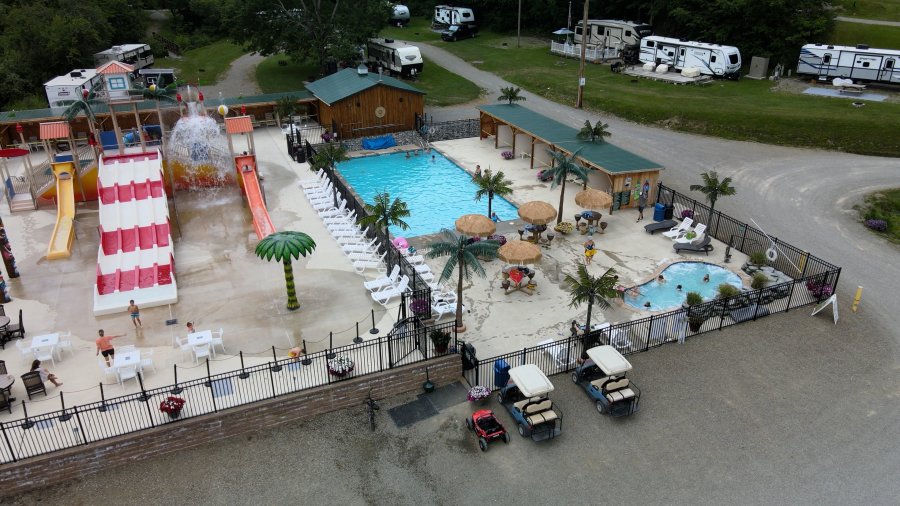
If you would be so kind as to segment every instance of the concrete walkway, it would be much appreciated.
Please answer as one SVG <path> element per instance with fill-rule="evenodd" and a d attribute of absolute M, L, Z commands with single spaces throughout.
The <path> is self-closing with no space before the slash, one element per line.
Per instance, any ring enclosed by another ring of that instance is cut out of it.
<path fill-rule="evenodd" d="M 877 20 L 857 18 L 851 17 L 837 16 L 835 19 L 839 21 L 862 24 L 900 27 L 900 22 L 895 21 Z"/>

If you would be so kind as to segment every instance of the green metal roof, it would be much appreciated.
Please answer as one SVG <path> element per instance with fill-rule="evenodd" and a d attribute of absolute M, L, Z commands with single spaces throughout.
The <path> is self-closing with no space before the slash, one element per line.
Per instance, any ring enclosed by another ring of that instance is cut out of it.
<path fill-rule="evenodd" d="M 356 69 L 344 69 L 336 73 L 313 82 L 306 85 L 306 88 L 320 100 L 326 104 L 330 105 L 378 85 L 382 85 L 400 89 L 415 93 L 424 94 L 426 93 L 400 80 L 375 73 L 359 74 Z"/>
<path fill-rule="evenodd" d="M 663 169 L 661 164 L 648 160 L 607 142 L 589 142 L 576 138 L 580 130 L 565 125 L 517 104 L 480 105 L 478 109 L 495 117 L 557 148 L 573 153 L 581 148 L 578 157 L 591 164 L 601 168 L 610 173 L 625 173 L 659 169 Z"/>
<path fill-rule="evenodd" d="M 239 105 L 249 105 L 268 103 L 273 103 L 284 97 L 294 97 L 298 100 L 313 100 L 313 96 L 308 90 L 298 90 L 289 92 L 275 93 L 241 97 L 226 97 L 221 100 L 213 97 L 205 97 L 205 104 L 207 108 L 214 108 L 221 104 L 230 106 Z M 61 118 L 60 114 L 55 114 L 48 108 L 43 109 L 23 110 L 15 111 L 14 116 L 12 112 L 0 112 L 0 123 L 13 123 L 21 121 L 32 121 L 40 119 L 55 120 Z M 155 110 L 156 105 L 154 101 L 149 100 L 137 103 L 138 111 L 146 111 Z M 107 114 L 109 109 L 103 104 L 98 104 L 94 109 L 95 114 Z M 117 105 L 116 110 L 120 112 L 130 110 L 132 106 L 128 105 Z"/>

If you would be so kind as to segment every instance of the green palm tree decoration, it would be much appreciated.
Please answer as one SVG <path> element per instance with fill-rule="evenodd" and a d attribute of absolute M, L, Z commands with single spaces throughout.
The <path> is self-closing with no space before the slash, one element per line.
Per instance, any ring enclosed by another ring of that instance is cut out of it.
<path fill-rule="evenodd" d="M 527 97 L 520 96 L 521 88 L 515 87 L 505 87 L 501 89 L 501 94 L 498 98 L 498 101 L 506 100 L 511 106 L 514 102 L 525 101 Z"/>
<path fill-rule="evenodd" d="M 358 223 L 363 226 L 373 225 L 380 229 L 383 228 L 388 239 L 390 238 L 389 226 L 398 226 L 405 231 L 410 226 L 402 219 L 410 216 L 410 212 L 406 203 L 402 201 L 398 198 L 391 201 L 390 195 L 386 192 L 377 194 L 374 198 L 373 204 L 365 204 L 365 209 L 368 214 L 358 220 Z"/>
<path fill-rule="evenodd" d="M 496 196 L 504 197 L 512 193 L 511 181 L 505 178 L 503 171 L 499 171 L 495 174 L 488 168 L 482 175 L 475 178 L 475 182 L 478 187 L 475 196 L 475 200 L 478 201 L 486 195 L 488 198 L 488 208 L 487 217 L 492 216 L 492 199 Z"/>
<path fill-rule="evenodd" d="M 736 189 L 731 185 L 732 177 L 726 177 L 720 181 L 716 171 L 709 171 L 701 174 L 703 181 L 703 185 L 690 185 L 690 191 L 699 191 L 705 195 L 707 200 L 710 204 L 710 211 L 708 221 L 712 219 L 714 209 L 716 202 L 720 196 L 732 196 L 736 194 Z M 715 235 L 715 230 L 712 234 Z"/>
<path fill-rule="evenodd" d="M 87 121 L 90 134 L 96 142 L 95 147 L 95 158 L 97 158 L 97 149 L 102 149 L 101 141 L 97 132 L 97 118 L 95 112 L 95 108 L 105 103 L 102 100 L 98 99 L 94 88 L 76 100 L 59 101 L 59 105 L 67 106 L 62 115 L 64 120 L 69 123 L 83 113 Z"/>
<path fill-rule="evenodd" d="M 292 264 L 292 259 L 297 259 L 301 256 L 305 257 L 316 249 L 315 241 L 305 233 L 293 231 L 279 231 L 271 234 L 260 241 L 255 248 L 255 253 L 258 257 L 270 261 L 273 257 L 277 261 L 282 261 L 288 296 L 287 309 L 294 310 L 300 308 L 296 293 Z"/>
<path fill-rule="evenodd" d="M 454 270 L 458 273 L 456 319 L 456 329 L 458 333 L 466 330 L 462 320 L 463 280 L 470 279 L 472 271 L 484 279 L 486 275 L 485 270 L 478 259 L 479 257 L 491 260 L 497 257 L 499 245 L 497 241 L 485 240 L 470 242 L 470 238 L 464 235 L 458 235 L 449 230 L 445 229 L 442 232 L 445 239 L 430 243 L 427 258 L 435 258 L 445 256 L 449 257 L 442 271 L 439 282 L 444 282 L 448 280 L 454 275 Z"/>
<path fill-rule="evenodd" d="M 317 171 L 322 168 L 333 167 L 337 164 L 348 159 L 347 150 L 339 143 L 328 143 L 317 148 L 315 155 L 311 158 L 310 170 Z"/>
<path fill-rule="evenodd" d="M 566 179 L 571 175 L 580 179 L 586 184 L 588 180 L 587 169 L 576 163 L 577 157 L 580 151 L 580 148 L 568 158 L 564 153 L 548 150 L 548 152 L 552 157 L 552 178 L 551 188 L 555 188 L 558 184 L 561 188 L 560 193 L 559 210 L 557 220 L 557 224 L 561 222 L 563 218 L 563 211 L 565 187 Z"/>
<path fill-rule="evenodd" d="M 580 263 L 576 276 L 567 273 L 563 281 L 570 295 L 569 308 L 575 308 L 586 302 L 588 306 L 585 327 L 587 333 L 591 327 L 592 308 L 595 304 L 602 309 L 607 309 L 611 306 L 609 300 L 618 296 L 615 287 L 618 281 L 618 277 L 614 269 L 610 268 L 601 277 L 594 277 L 589 274 L 585 265 Z"/>
<path fill-rule="evenodd" d="M 602 123 L 599 119 L 593 126 L 587 119 L 585 125 L 579 132 L 577 136 L 579 139 L 586 140 L 593 142 L 596 140 L 603 142 L 604 137 L 610 137 L 612 134 L 607 129 L 610 125 Z"/>
<path fill-rule="evenodd" d="M 167 104 L 178 104 L 173 95 L 177 89 L 177 83 L 172 83 L 165 87 L 160 87 L 153 84 L 148 87 L 138 86 L 128 91 L 132 96 L 146 100 L 151 100 L 155 102 L 156 110 L 161 132 L 163 152 L 165 149 L 165 136 L 166 132 L 161 110 L 160 103 L 163 102 Z"/>

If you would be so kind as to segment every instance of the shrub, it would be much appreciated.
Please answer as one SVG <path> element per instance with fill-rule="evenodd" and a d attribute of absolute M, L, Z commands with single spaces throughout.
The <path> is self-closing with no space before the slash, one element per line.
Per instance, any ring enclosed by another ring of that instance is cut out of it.
<path fill-rule="evenodd" d="M 564 221 L 554 226 L 554 230 L 559 233 L 564 234 L 571 233 L 574 229 L 574 224 L 570 222 Z"/>
<path fill-rule="evenodd" d="M 809 280 L 806 284 L 807 288 L 814 297 L 819 298 L 823 298 L 831 296 L 833 292 L 832 286 L 824 281 Z"/>
<path fill-rule="evenodd" d="M 885 220 L 875 219 L 870 219 L 865 221 L 865 226 L 873 230 L 878 232 L 882 232 L 882 233 L 887 231 L 887 223 Z"/>
<path fill-rule="evenodd" d="M 749 255 L 749 260 L 751 264 L 758 265 L 765 265 L 767 262 L 767 258 L 765 252 L 761 251 L 755 251 Z"/>
<path fill-rule="evenodd" d="M 688 306 L 698 305 L 703 303 L 703 297 L 697 292 L 692 291 L 687 293 L 686 298 L 686 302 Z"/>
<path fill-rule="evenodd" d="M 740 290 L 731 284 L 723 283 L 718 286 L 718 298 L 722 299 L 726 299 L 740 294 Z"/>
<path fill-rule="evenodd" d="M 515 158 L 515 154 L 511 151 L 505 151 L 501 153 L 501 156 L 506 160 L 511 160 Z"/>
<path fill-rule="evenodd" d="M 757 290 L 761 289 L 765 287 L 769 280 L 767 276 L 761 272 L 757 272 L 753 274 L 751 283 L 751 287 Z"/>

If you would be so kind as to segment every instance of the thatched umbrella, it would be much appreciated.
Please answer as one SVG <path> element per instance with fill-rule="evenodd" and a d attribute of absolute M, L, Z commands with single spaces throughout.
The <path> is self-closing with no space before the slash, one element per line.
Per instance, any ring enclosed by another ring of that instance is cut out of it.
<path fill-rule="evenodd" d="M 489 236 L 495 233 L 496 229 L 495 223 L 489 218 L 480 214 L 468 214 L 462 216 L 456 220 L 455 225 L 456 230 L 465 235 L 472 236 Z"/>
<path fill-rule="evenodd" d="M 586 209 L 593 210 L 608 209 L 612 203 L 612 196 L 606 192 L 592 188 L 588 188 L 577 193 L 575 197 L 576 204 Z"/>
<path fill-rule="evenodd" d="M 536 225 L 544 225 L 554 220 L 557 216 L 557 210 L 551 204 L 541 201 L 531 201 L 519 207 L 518 212 L 521 219 L 528 223 Z"/>
<path fill-rule="evenodd" d="M 514 240 L 508 242 L 499 248 L 498 253 L 499 257 L 506 262 L 512 264 L 532 264 L 538 262 L 542 257 L 541 248 L 532 243 L 519 240 Z"/>

